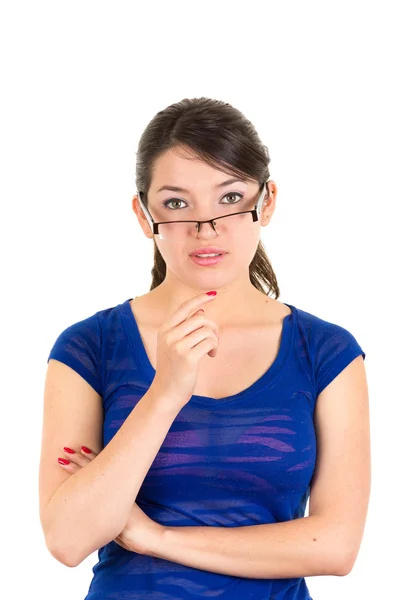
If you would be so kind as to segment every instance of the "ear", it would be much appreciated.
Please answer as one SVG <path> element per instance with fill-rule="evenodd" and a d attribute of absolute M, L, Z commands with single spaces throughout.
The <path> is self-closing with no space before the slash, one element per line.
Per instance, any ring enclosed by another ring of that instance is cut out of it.
<path fill-rule="evenodd" d="M 146 217 L 140 205 L 137 194 L 135 194 L 132 199 L 132 208 L 137 217 L 140 226 L 141 226 L 142 230 L 146 237 L 152 239 L 154 236 L 151 229 Z"/>
<path fill-rule="evenodd" d="M 277 192 L 277 187 L 274 181 L 269 180 L 267 184 L 268 190 L 268 194 L 264 201 L 260 218 L 261 226 L 265 226 L 268 225 L 274 212 L 276 204 Z"/>

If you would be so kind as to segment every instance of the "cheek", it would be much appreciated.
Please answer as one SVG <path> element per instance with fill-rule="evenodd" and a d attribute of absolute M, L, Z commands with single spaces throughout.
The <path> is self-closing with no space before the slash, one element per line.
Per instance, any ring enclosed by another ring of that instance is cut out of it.
<path fill-rule="evenodd" d="M 173 244 L 169 242 L 160 240 L 159 243 L 156 239 L 155 243 L 158 251 L 167 265 L 177 264 L 179 262 L 183 252 L 181 248 L 180 249 L 178 244 Z"/>
<path fill-rule="evenodd" d="M 258 231 L 252 231 L 247 235 L 234 240 L 230 247 L 233 256 L 233 260 L 242 264 L 246 265 L 251 263 L 258 249 L 258 246 L 261 240 L 258 229 Z"/>

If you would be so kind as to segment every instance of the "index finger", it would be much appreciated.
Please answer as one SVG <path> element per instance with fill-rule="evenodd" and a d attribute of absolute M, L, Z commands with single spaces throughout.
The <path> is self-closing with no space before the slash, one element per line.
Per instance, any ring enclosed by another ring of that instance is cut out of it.
<path fill-rule="evenodd" d="M 210 301 L 216 297 L 216 295 L 208 295 L 208 293 L 202 293 L 186 301 L 180 305 L 167 321 L 168 326 L 172 328 L 178 325 L 187 319 L 191 314 L 195 312 L 204 304 Z"/>

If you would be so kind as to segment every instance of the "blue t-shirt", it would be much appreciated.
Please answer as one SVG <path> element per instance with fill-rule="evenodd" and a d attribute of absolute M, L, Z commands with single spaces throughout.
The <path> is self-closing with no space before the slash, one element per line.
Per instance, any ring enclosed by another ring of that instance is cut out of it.
<path fill-rule="evenodd" d="M 177 415 L 139 490 L 136 502 L 149 517 L 165 526 L 191 526 L 236 527 L 281 522 L 304 517 L 316 460 L 316 439 L 313 417 L 317 396 L 357 356 L 365 354 L 352 334 L 344 328 L 287 304 L 292 312 L 284 318 L 280 345 L 276 359 L 267 371 L 251 386 L 235 395 L 220 399 L 194 395 Z M 151 385 L 155 372 L 150 362 L 128 299 L 119 305 L 101 311 L 68 327 L 57 338 L 48 358 L 63 362 L 79 373 L 102 397 L 104 411 L 103 444 L 107 444 Z M 189 567 L 169 561 L 128 551 L 113 541 L 98 549 L 98 561 L 93 568 L 93 577 L 86 600 L 124 599 L 133 600 L 196 600 L 201 597 L 231 600 L 312 600 L 304 578 L 255 579 L 219 574 Z"/>

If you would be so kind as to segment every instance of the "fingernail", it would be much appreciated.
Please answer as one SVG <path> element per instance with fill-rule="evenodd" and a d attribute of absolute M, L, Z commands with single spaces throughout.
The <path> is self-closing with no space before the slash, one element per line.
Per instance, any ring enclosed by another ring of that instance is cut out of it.
<path fill-rule="evenodd" d="M 204 310 L 202 309 L 200 309 L 196 312 L 203 312 L 204 314 Z"/>
<path fill-rule="evenodd" d="M 66 465 L 70 464 L 70 461 L 67 460 L 62 458 L 58 458 L 58 463 L 63 464 L 61 465 Z"/>
<path fill-rule="evenodd" d="M 76 452 L 74 450 L 67 447 L 64 447 L 63 450 L 68 453 L 73 454 Z"/>
<path fill-rule="evenodd" d="M 215 291 L 210 291 L 206 293 L 208 294 L 207 295 L 213 296 L 217 294 L 217 292 Z"/>
<path fill-rule="evenodd" d="M 80 448 L 84 451 L 83 452 L 90 454 L 92 453 L 92 450 L 91 450 L 84 446 L 83 446 Z"/>

